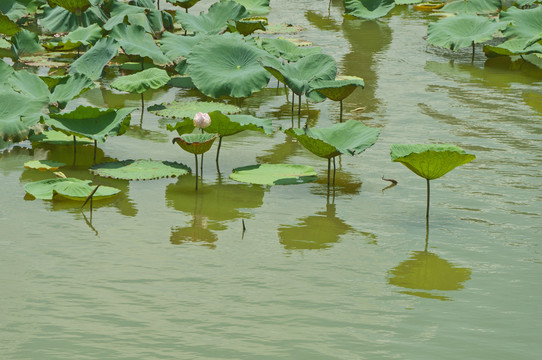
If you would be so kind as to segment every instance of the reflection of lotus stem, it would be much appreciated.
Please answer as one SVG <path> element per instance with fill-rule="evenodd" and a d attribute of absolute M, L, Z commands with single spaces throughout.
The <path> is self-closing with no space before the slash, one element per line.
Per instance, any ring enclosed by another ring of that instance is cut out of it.
<path fill-rule="evenodd" d="M 331 162 L 331 158 L 328 158 L 328 170 L 327 185 L 329 189 L 330 181 L 330 170 Z"/>
<path fill-rule="evenodd" d="M 343 112 L 343 100 L 340 100 L 340 121 L 342 124 Z"/>
<path fill-rule="evenodd" d="M 196 181 L 195 188 L 197 191 L 198 187 L 198 163 L 197 154 L 194 154 L 195 158 L 195 165 L 196 177 Z"/>
<path fill-rule="evenodd" d="M 295 94 L 292 90 L 292 104 L 291 111 L 293 117 L 294 110 L 295 96 Z"/>
<path fill-rule="evenodd" d="M 140 128 L 142 128 L 143 117 L 144 113 L 144 97 L 142 92 L 141 95 L 141 113 L 140 124 Z"/>
<path fill-rule="evenodd" d="M 299 94 L 298 97 L 298 120 L 300 119 L 301 111 L 301 94 Z"/>
<path fill-rule="evenodd" d="M 335 157 L 333 157 L 333 188 L 335 185 L 335 178 L 336 170 L 335 161 Z"/>
<path fill-rule="evenodd" d="M 426 215 L 426 219 L 427 225 L 429 222 L 429 214 L 430 196 L 430 180 L 428 179 L 426 179 L 427 187 L 427 204 Z"/>
<path fill-rule="evenodd" d="M 203 158 L 204 154 L 202 152 L 201 157 L 200 172 L 200 176 L 203 176 Z"/>

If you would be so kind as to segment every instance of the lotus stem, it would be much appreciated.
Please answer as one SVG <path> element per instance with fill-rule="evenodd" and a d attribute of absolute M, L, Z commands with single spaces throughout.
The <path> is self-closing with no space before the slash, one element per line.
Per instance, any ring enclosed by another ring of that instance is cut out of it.
<path fill-rule="evenodd" d="M 216 159 L 216 163 L 218 169 L 219 160 L 219 156 L 221 145 L 222 140 L 222 136 L 219 136 L 219 140 L 217 152 Z"/>
<path fill-rule="evenodd" d="M 292 102 L 291 111 L 293 117 L 294 110 L 295 96 L 295 94 L 292 90 Z"/>
<path fill-rule="evenodd" d="M 160 0 L 157 0 L 157 10 L 160 10 Z"/>
<path fill-rule="evenodd" d="M 298 97 L 298 120 L 300 119 L 301 113 L 301 94 L 299 94 Z"/>
<path fill-rule="evenodd" d="M 94 153 L 93 160 L 94 164 L 96 164 L 96 160 L 97 146 L 97 142 L 98 141 L 94 140 Z"/>
<path fill-rule="evenodd" d="M 142 92 L 141 95 L 141 111 L 140 124 L 140 128 L 142 128 L 143 119 L 144 113 L 144 97 Z"/>
<path fill-rule="evenodd" d="M 75 166 L 76 160 L 76 138 L 74 134 L 73 137 L 73 143 L 74 153 L 73 162 L 73 166 Z"/>
<path fill-rule="evenodd" d="M 195 188 L 197 191 L 198 187 L 198 163 L 197 154 L 194 154 L 195 158 L 195 165 L 196 177 L 196 181 Z"/>
<path fill-rule="evenodd" d="M 343 100 L 340 100 L 340 121 L 342 124 L 343 112 Z"/>
<path fill-rule="evenodd" d="M 426 217 L 426 222 L 428 225 L 429 221 L 429 214 L 430 196 L 430 180 L 428 179 L 426 179 L 427 189 L 427 200 Z"/>
<path fill-rule="evenodd" d="M 426 232 L 425 243 L 425 247 L 424 252 L 427 253 L 428 245 L 429 229 L 429 224 L 430 223 L 426 222 Z"/>
<path fill-rule="evenodd" d="M 475 43 L 473 40 L 472 45 L 472 58 L 471 62 L 474 62 L 475 48 Z"/>

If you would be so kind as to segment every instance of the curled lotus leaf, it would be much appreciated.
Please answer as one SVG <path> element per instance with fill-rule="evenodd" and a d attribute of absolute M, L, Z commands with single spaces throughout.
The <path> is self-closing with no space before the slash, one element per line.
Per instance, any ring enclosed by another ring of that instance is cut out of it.
<path fill-rule="evenodd" d="M 21 30 L 21 28 L 7 16 L 0 12 L 0 33 L 5 35 L 12 36 L 14 35 Z"/>
<path fill-rule="evenodd" d="M 24 163 L 24 167 L 30 169 L 34 169 L 42 171 L 55 171 L 62 167 L 66 165 L 65 163 L 49 160 L 33 160 Z"/>
<path fill-rule="evenodd" d="M 110 178 L 126 180 L 149 180 L 167 177 L 177 177 L 187 174 L 191 171 L 188 166 L 176 162 L 147 160 L 126 160 L 122 161 L 112 162 L 97 164 L 92 166 L 88 169 L 92 174 Z"/>
<path fill-rule="evenodd" d="M 238 20 L 230 20 L 228 23 L 228 29 L 232 32 L 238 32 L 244 36 L 247 36 L 253 33 L 257 30 L 265 30 L 265 26 L 267 23 L 267 19 L 262 17 L 254 18 L 246 18 Z"/>
<path fill-rule="evenodd" d="M 127 25 L 123 23 L 114 26 L 110 34 L 112 38 L 116 39 L 126 54 L 150 58 L 156 65 L 167 65 L 171 63 L 170 59 L 166 57 L 154 41 L 151 35 L 146 32 L 144 28 L 138 25 Z"/>
<path fill-rule="evenodd" d="M 272 133 L 273 130 L 271 120 L 267 119 L 261 119 L 248 115 L 227 115 L 223 114 L 219 111 L 215 111 L 209 114 L 211 120 L 211 124 L 203 130 L 209 133 L 217 133 L 221 136 L 230 136 L 246 130 L 257 131 L 268 133 Z"/>
<path fill-rule="evenodd" d="M 137 73 L 120 77 L 111 83 L 111 87 L 115 89 L 132 93 L 142 93 L 149 89 L 157 89 L 167 84 L 170 78 L 165 70 L 157 68 L 149 68 L 151 69 L 144 70 Z"/>
<path fill-rule="evenodd" d="M 496 46 L 485 45 L 483 49 L 485 54 L 489 57 L 498 56 L 514 56 L 526 54 L 537 53 L 542 53 L 542 45 L 537 43 L 532 44 L 526 46 L 527 42 L 524 38 L 514 38 L 509 40 L 508 40 L 503 43 Z"/>
<path fill-rule="evenodd" d="M 100 7 L 94 6 L 91 7 L 79 15 L 71 12 L 60 6 L 53 8 L 47 6 L 44 8 L 43 17 L 40 18 L 40 23 L 41 27 L 55 33 L 73 31 L 81 26 L 87 27 L 93 24 L 97 24 L 101 25 L 107 21 L 107 15 L 102 11 Z"/>
<path fill-rule="evenodd" d="M 28 183 L 24 187 L 25 191 L 37 199 L 48 200 L 53 200 L 56 194 L 72 200 L 85 201 L 95 189 L 97 187 L 91 184 L 91 180 L 84 180 L 73 178 L 54 178 Z M 94 194 L 93 199 L 98 200 L 112 197 L 120 193 L 120 190 L 112 187 L 104 186 L 100 186 Z"/>
<path fill-rule="evenodd" d="M 395 0 L 344 0 L 345 12 L 347 15 L 351 15 L 363 19 L 372 20 L 377 19 L 386 15 L 394 8 L 395 4 Z"/>
<path fill-rule="evenodd" d="M 160 48 L 168 58 L 172 60 L 177 62 L 182 59 L 187 57 L 191 51 L 194 46 L 204 39 L 206 35 L 184 36 L 168 32 L 164 32 L 160 41 Z"/>
<path fill-rule="evenodd" d="M 500 21 L 510 25 L 503 31 L 504 35 L 511 39 L 514 38 L 530 39 L 539 36 L 542 32 L 542 5 L 531 9 L 519 9 L 515 7 L 510 7 L 504 12 L 500 12 Z"/>
<path fill-rule="evenodd" d="M 320 47 L 302 47 L 298 46 L 291 41 L 281 38 L 276 39 L 272 38 L 263 38 L 262 41 L 262 48 L 272 55 L 276 57 L 280 57 L 288 61 L 294 62 L 306 56 L 313 54 L 321 53 L 322 51 Z"/>
<path fill-rule="evenodd" d="M 176 20 L 181 23 L 184 29 L 196 33 L 214 35 L 221 33 L 227 26 L 228 20 L 239 20 L 250 16 L 250 14 L 245 7 L 234 1 L 227 0 L 214 3 L 214 4 L 209 7 L 208 13 L 197 16 L 184 12 L 178 11 L 176 15 Z"/>
<path fill-rule="evenodd" d="M 233 0 L 240 4 L 244 6 L 249 13 L 253 16 L 263 15 L 267 14 L 271 11 L 270 4 L 270 0 Z"/>
<path fill-rule="evenodd" d="M 313 167 L 304 165 L 284 164 L 260 164 L 236 168 L 235 168 L 230 176 L 231 179 L 241 182 L 266 185 L 280 185 L 299 184 L 316 181 L 317 179 L 317 174 Z"/>
<path fill-rule="evenodd" d="M 34 129 L 37 129 L 41 116 L 42 109 L 46 106 L 47 102 L 42 100 L 30 99 L 25 95 L 17 93 L 12 90 L 2 90 L 0 93 L 0 119 L 0 139 L 6 141 L 19 142 L 27 139 Z M 24 106 L 19 105 L 24 104 Z"/>
<path fill-rule="evenodd" d="M 78 15 L 82 13 L 92 6 L 91 2 L 88 0 L 48 0 L 48 3 L 52 6 L 59 6 L 73 13 Z"/>
<path fill-rule="evenodd" d="M 192 7 L 201 0 L 167 0 L 167 2 L 168 2 L 181 7 L 185 9 L 188 9 Z"/>
<path fill-rule="evenodd" d="M 351 76 L 341 76 L 343 77 L 338 77 L 334 80 L 318 80 L 310 83 L 310 91 L 316 91 L 320 93 L 331 100 L 336 101 L 340 101 L 344 99 L 350 95 L 353 91 L 359 87 L 364 88 L 364 82 L 362 78 Z"/>
<path fill-rule="evenodd" d="M 270 77 L 269 73 L 261 67 L 257 60 L 266 53 L 262 50 L 244 41 L 242 36 L 235 34 L 226 34 L 210 37 L 194 46 L 190 55 L 187 60 L 188 65 L 187 71 L 196 87 L 205 95 L 217 98 L 222 96 L 241 97 L 248 97 L 253 93 L 262 89 L 268 84 Z"/>
<path fill-rule="evenodd" d="M 47 49 L 51 51 L 67 51 L 71 50 L 76 49 L 83 45 L 93 45 L 102 38 L 102 28 L 97 24 L 93 24 L 87 27 L 80 27 L 63 37 L 60 41 L 56 42 L 50 42 L 42 45 Z"/>
<path fill-rule="evenodd" d="M 208 151 L 212 146 L 215 140 L 218 136 L 218 134 L 208 134 L 184 134 L 179 137 L 173 139 L 173 142 L 178 144 L 182 149 L 190 153 L 195 154 L 202 154 Z"/>
<path fill-rule="evenodd" d="M 392 144 L 390 147 L 392 161 L 401 163 L 419 176 L 428 180 L 438 179 L 450 171 L 457 167 L 468 163 L 476 158 L 474 154 L 467 154 L 464 150 L 457 146 L 449 144 L 415 144 L 411 145 L 403 144 Z"/>
<path fill-rule="evenodd" d="M 119 45 L 115 39 L 107 37 L 100 40 L 88 51 L 71 64 L 70 73 L 81 73 L 87 75 L 92 80 L 98 80 L 101 76 L 102 72 L 104 68 L 114 56 L 116 56 L 118 51 Z"/>
<path fill-rule="evenodd" d="M 45 51 L 41 45 L 40 46 L 38 35 L 30 31 L 23 29 L 15 34 L 11 39 L 12 47 L 16 53 L 16 57 L 20 57 L 27 54 L 33 54 Z"/>
<path fill-rule="evenodd" d="M 178 102 L 173 102 L 169 104 L 164 104 L 151 106 L 148 110 L 152 113 L 158 116 L 174 119 L 182 119 L 186 117 L 193 118 L 196 113 L 200 112 L 205 113 L 209 113 L 213 111 L 219 111 L 225 114 L 233 114 L 238 113 L 242 110 L 234 105 L 224 103 L 214 102 L 192 101 L 182 101 Z"/>

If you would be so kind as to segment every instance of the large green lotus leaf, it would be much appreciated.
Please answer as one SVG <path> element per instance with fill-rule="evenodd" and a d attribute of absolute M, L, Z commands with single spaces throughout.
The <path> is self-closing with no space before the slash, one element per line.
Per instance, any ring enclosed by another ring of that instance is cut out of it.
<path fill-rule="evenodd" d="M 164 32 L 160 41 L 161 43 L 160 47 L 166 56 L 173 61 L 177 62 L 181 59 L 186 58 L 189 54 L 194 46 L 206 37 L 201 35 L 191 36 L 184 36 L 175 34 L 168 32 Z"/>
<path fill-rule="evenodd" d="M 217 98 L 222 96 L 241 97 L 247 97 L 263 88 L 268 84 L 270 77 L 268 72 L 259 65 L 257 59 L 266 53 L 262 50 L 245 42 L 241 36 L 236 34 L 225 34 L 210 37 L 194 46 L 187 61 L 188 65 L 187 71 L 196 87 L 205 95 Z"/>
<path fill-rule="evenodd" d="M 394 8 L 395 4 L 394 0 L 344 0 L 345 12 L 347 15 L 351 15 L 362 19 L 366 19 L 370 20 L 377 19 L 386 15 Z"/>
<path fill-rule="evenodd" d="M 40 121 L 42 108 L 47 105 L 47 101 L 42 101 L 28 98 L 27 96 L 17 93 L 10 89 L 0 90 L 0 138 L 5 141 L 19 142 L 27 139 L 31 131 Z"/>
<path fill-rule="evenodd" d="M 352 76 L 342 76 L 344 77 L 339 77 L 334 80 L 318 80 L 310 83 L 310 91 L 316 91 L 320 93 L 326 97 L 334 101 L 340 101 L 344 99 L 350 95 L 355 89 L 359 87 L 364 88 L 364 83 L 363 79 L 358 77 Z"/>
<path fill-rule="evenodd" d="M 73 145 L 73 135 L 67 135 L 60 131 L 48 130 L 37 134 L 33 134 L 28 137 L 31 142 L 36 142 L 53 144 L 58 145 Z M 92 144 L 93 140 L 86 138 L 81 138 L 77 140 L 77 144 Z"/>
<path fill-rule="evenodd" d="M 250 16 L 250 14 L 245 7 L 233 1 L 221 1 L 215 3 L 209 7 L 208 13 L 196 16 L 180 11 L 176 12 L 176 20 L 183 25 L 183 29 L 197 33 L 215 35 L 223 31 L 226 27 L 229 20 L 239 20 Z"/>
<path fill-rule="evenodd" d="M 167 84 L 170 78 L 165 70 L 156 68 L 151 68 L 131 75 L 119 77 L 111 83 L 111 87 L 115 89 L 132 93 L 142 93 L 150 89 L 157 89 Z"/>
<path fill-rule="evenodd" d="M 427 40 L 432 45 L 448 48 L 452 50 L 456 50 L 460 48 L 471 46 L 473 42 L 478 43 L 484 42 L 492 39 L 493 35 L 499 31 L 504 29 L 507 25 L 506 23 L 492 21 L 485 17 L 465 14 L 446 18 L 440 20 L 429 24 Z"/>
<path fill-rule="evenodd" d="M 52 200 L 54 195 L 54 188 L 58 185 L 62 183 L 82 184 L 85 185 L 90 186 L 91 182 L 90 180 L 82 180 L 74 178 L 53 178 L 29 183 L 25 184 L 24 188 L 27 193 L 33 196 L 37 199 L 48 200 Z"/>
<path fill-rule="evenodd" d="M 172 63 L 162 52 L 153 39 L 151 35 L 147 33 L 143 27 L 136 25 L 119 24 L 113 28 L 110 34 L 111 37 L 116 39 L 125 52 L 127 54 L 150 58 L 156 65 L 166 65 Z"/>
<path fill-rule="evenodd" d="M 65 163 L 49 160 L 33 160 L 24 163 L 24 167 L 30 169 L 34 169 L 42 171 L 55 171 L 62 167 L 66 165 Z"/>
<path fill-rule="evenodd" d="M 11 39 L 12 47 L 15 52 L 17 57 L 23 56 L 21 55 L 38 53 L 44 51 L 43 47 L 39 43 L 39 39 L 36 33 L 23 29 L 15 34 Z"/>
<path fill-rule="evenodd" d="M 67 80 L 64 81 L 56 86 L 55 87 L 50 97 L 50 104 L 58 104 L 59 108 L 64 108 L 68 102 L 82 94 L 84 92 L 94 87 L 93 81 L 84 74 L 76 73 L 70 75 Z"/>
<path fill-rule="evenodd" d="M 81 14 L 85 11 L 92 6 L 89 0 L 48 0 L 48 3 L 52 6 L 59 6 L 73 13 L 77 14 Z"/>
<path fill-rule="evenodd" d="M 86 201 L 88 198 L 96 188 L 96 186 L 81 183 L 73 182 L 63 182 L 56 185 L 53 189 L 54 196 L 57 195 L 71 200 L 80 201 Z M 119 194 L 120 190 L 116 188 L 107 186 L 99 186 L 92 196 L 93 200 L 99 200 L 111 198 Z"/>
<path fill-rule="evenodd" d="M 124 161 L 112 162 L 97 164 L 90 167 L 89 170 L 92 174 L 110 178 L 126 180 L 146 180 L 157 179 L 167 177 L 175 177 L 185 175 L 191 171 L 188 166 L 175 162 L 147 160 L 126 160 Z"/>
<path fill-rule="evenodd" d="M 314 154 L 319 157 L 326 158 L 332 158 L 336 156 L 340 155 L 340 151 L 337 150 L 335 146 L 329 144 L 324 141 L 317 138 L 312 137 L 306 134 L 305 129 L 290 128 L 285 131 L 285 133 L 291 136 L 296 138 L 305 148 Z"/>
<path fill-rule="evenodd" d="M 542 33 L 542 6 L 539 6 L 532 9 L 519 9 L 515 7 L 511 7 L 504 12 L 500 12 L 500 21 L 504 23 L 513 23 L 502 32 L 509 38 L 520 38 L 529 39 L 536 37 Z"/>
<path fill-rule="evenodd" d="M 468 154 L 462 149 L 454 145 L 446 144 L 416 144 L 412 145 L 398 144 L 392 144 L 390 147 L 392 161 L 401 163 L 419 176 L 429 180 L 440 178 L 447 173 L 457 167 L 465 164 L 475 159 L 475 155 Z"/>
<path fill-rule="evenodd" d="M 296 62 L 283 64 L 276 58 L 267 56 L 259 60 L 262 66 L 280 81 L 285 83 L 296 95 L 304 95 L 309 88 L 309 82 L 319 80 L 334 80 L 337 72 L 337 66 L 334 59 L 330 55 L 324 54 L 312 54 L 302 58 Z"/>
<path fill-rule="evenodd" d="M 102 38 L 102 29 L 98 24 L 93 24 L 87 27 L 80 27 L 70 33 L 62 38 L 61 41 L 55 42 L 50 42 L 43 45 L 46 48 L 51 51 L 69 51 L 78 48 L 83 45 L 93 45 Z"/>
<path fill-rule="evenodd" d="M 20 70 L 22 71 L 17 71 L 10 77 L 9 82 L 13 89 L 18 92 L 25 95 L 30 98 L 38 101 L 43 102 L 49 103 L 50 92 L 48 87 L 42 79 L 38 75 L 29 72 L 25 70 Z"/>
<path fill-rule="evenodd" d="M 188 9 L 190 8 L 200 1 L 201 0 L 167 0 L 167 2 L 168 2 L 181 7 L 187 10 Z"/>
<path fill-rule="evenodd" d="M 236 2 L 244 6 L 249 13 L 253 16 L 263 15 L 267 14 L 271 11 L 270 4 L 270 0 L 233 0 Z"/>
<path fill-rule="evenodd" d="M 7 16 L 0 12 L 0 33 L 5 35 L 12 36 L 14 35 L 21 30 L 21 28 Z"/>
<path fill-rule="evenodd" d="M 129 125 L 130 121 L 130 113 L 136 109 L 134 108 L 108 109 L 97 108 L 84 106 L 80 106 L 69 113 L 49 113 L 50 119 L 46 119 L 46 123 L 53 127 L 56 131 L 61 131 L 68 135 L 72 135 L 82 137 L 86 137 L 99 142 L 105 142 L 106 136 L 114 136 L 123 134 Z"/>
<path fill-rule="evenodd" d="M 230 176 L 231 179 L 241 182 L 266 185 L 281 185 L 298 184 L 316 181 L 317 179 L 317 174 L 313 167 L 304 165 L 282 164 L 261 164 L 255 165 L 235 168 Z"/>
<path fill-rule="evenodd" d="M 0 12 L 9 17 L 12 21 L 16 22 L 21 18 L 28 15 L 29 13 L 26 5 L 16 0 L 0 0 Z"/>
<path fill-rule="evenodd" d="M 173 142 L 178 144 L 182 149 L 190 153 L 195 154 L 202 154 L 206 152 L 211 148 L 213 143 L 218 136 L 218 134 L 184 134 L 179 137 L 173 139 Z"/>
<path fill-rule="evenodd" d="M 93 6 L 84 12 L 79 16 L 61 7 L 52 8 L 47 6 L 44 10 L 43 16 L 40 20 L 40 26 L 54 33 L 63 32 L 70 32 L 76 30 L 79 26 L 83 26 L 87 27 L 93 24 L 103 24 L 107 21 L 107 17 L 100 7 Z"/>
<path fill-rule="evenodd" d="M 246 130 L 265 132 L 272 132 L 271 120 L 267 119 L 259 119 L 250 115 L 224 115 L 219 111 L 216 111 L 209 113 L 211 120 L 210 125 L 203 130 L 209 133 L 221 134 L 219 136 L 230 136 Z"/>
<path fill-rule="evenodd" d="M 120 44 L 114 39 L 108 37 L 100 40 L 88 51 L 74 62 L 71 66 L 70 73 L 80 73 L 84 74 L 92 80 L 98 80 L 101 76 L 102 72 L 104 68 L 114 56 L 116 56 Z"/>
<path fill-rule="evenodd" d="M 542 53 L 542 44 L 535 43 L 529 46 L 526 46 L 527 42 L 524 38 L 514 38 L 509 40 L 508 40 L 498 46 L 484 45 L 484 50 L 485 54 L 489 57 L 502 55 L 507 56 L 514 56 L 526 54 L 537 53 Z"/>
<path fill-rule="evenodd" d="M 1 60 L 0 61 L 0 84 L 3 84 L 8 82 L 8 80 L 15 71 L 12 66 L 8 65 L 8 64 Z"/>
<path fill-rule="evenodd" d="M 498 12 L 501 7 L 501 0 L 458 0 L 447 3 L 447 4 L 439 10 L 447 13 L 470 14 L 475 15 L 477 14 Z"/>
<path fill-rule="evenodd" d="M 279 39 L 269 38 L 263 38 L 262 41 L 262 48 L 272 55 L 276 57 L 280 57 L 290 62 L 294 62 L 297 61 L 303 57 L 313 54 L 321 53 L 322 51 L 320 47 L 300 47 L 296 45 L 292 42 L 288 40 L 280 38 Z"/>
<path fill-rule="evenodd" d="M 174 102 L 169 104 L 164 104 L 151 106 L 148 110 L 155 115 L 175 119 L 181 119 L 186 117 L 193 118 L 198 112 L 207 113 L 215 111 L 219 111 L 225 114 L 233 114 L 238 113 L 242 110 L 234 105 L 216 102 L 188 101 L 182 101 L 178 102 Z"/>
<path fill-rule="evenodd" d="M 349 120 L 344 123 L 339 123 L 326 128 L 320 128 L 290 129 L 295 131 L 295 136 L 299 139 L 305 136 L 322 141 L 334 147 L 339 153 L 354 155 L 361 153 L 374 144 L 378 138 L 381 130 L 366 126 L 360 122 L 355 120 Z M 306 148 L 310 151 L 319 156 L 311 148 Z"/>
<path fill-rule="evenodd" d="M 154 4 L 150 2 L 138 4 L 134 6 L 130 4 L 126 4 L 121 2 L 114 2 L 111 7 L 111 17 L 104 25 L 104 29 L 110 30 L 115 26 L 122 23 L 127 22 L 132 25 L 138 25 L 143 27 L 147 32 L 151 33 L 164 31 L 166 29 L 173 30 L 173 17 L 168 13 L 156 9 Z"/>

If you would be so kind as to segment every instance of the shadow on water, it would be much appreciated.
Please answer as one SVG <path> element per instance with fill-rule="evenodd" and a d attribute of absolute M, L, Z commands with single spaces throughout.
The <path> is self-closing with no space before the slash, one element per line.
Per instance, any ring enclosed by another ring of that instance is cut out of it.
<path fill-rule="evenodd" d="M 463 283 L 471 278 L 471 269 L 467 268 L 458 267 L 435 254 L 427 250 L 428 242 L 428 226 L 426 226 L 426 243 L 424 251 L 415 251 L 411 253 L 409 259 L 402 262 L 388 272 L 388 283 L 405 289 L 401 293 L 420 297 L 445 301 L 453 300 L 450 297 L 440 292 L 453 291 L 463 289 Z"/>

